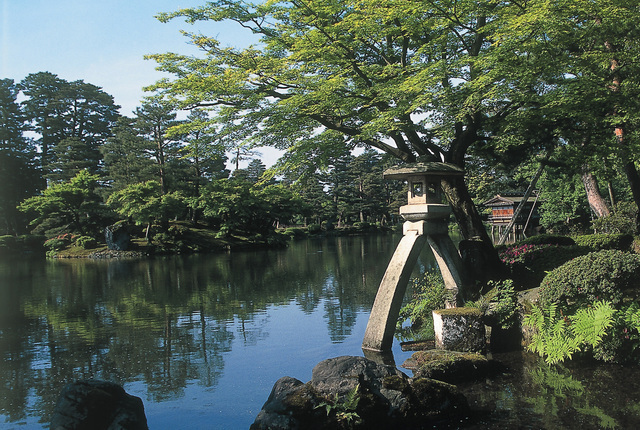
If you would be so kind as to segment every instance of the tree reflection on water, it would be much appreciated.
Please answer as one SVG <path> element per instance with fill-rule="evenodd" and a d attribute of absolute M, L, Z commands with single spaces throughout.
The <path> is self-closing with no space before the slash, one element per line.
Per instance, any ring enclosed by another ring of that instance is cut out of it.
<path fill-rule="evenodd" d="M 0 262 L 0 329 L 0 420 L 17 423 L 36 419 L 41 423 L 48 422 L 57 397 L 64 385 L 73 380 L 89 378 L 104 379 L 120 383 L 143 382 L 146 390 L 143 400 L 160 403 L 183 397 L 188 386 L 194 384 L 207 388 L 215 388 L 225 373 L 226 357 L 233 349 L 254 347 L 259 357 L 261 345 L 287 342 L 280 337 L 292 333 L 276 333 L 268 327 L 274 311 L 292 305 L 303 315 L 320 314 L 331 343 L 341 343 L 352 334 L 358 315 L 368 314 L 384 270 L 397 241 L 393 236 L 373 236 L 366 238 L 338 238 L 329 240 L 296 242 L 286 250 L 243 252 L 214 255 L 181 256 L 132 260 L 95 261 L 79 260 L 16 260 Z M 302 348 L 313 348 L 317 340 L 293 333 Z"/>

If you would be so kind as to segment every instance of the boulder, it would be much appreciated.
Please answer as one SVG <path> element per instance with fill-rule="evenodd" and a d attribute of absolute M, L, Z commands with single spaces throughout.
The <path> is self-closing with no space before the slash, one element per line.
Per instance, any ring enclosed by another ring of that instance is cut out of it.
<path fill-rule="evenodd" d="M 59 397 L 53 413 L 50 428 L 56 430 L 148 430 L 143 402 L 140 398 L 128 394 L 120 385 L 110 382 L 95 380 L 84 380 L 69 384 L 65 387 Z"/>
<path fill-rule="evenodd" d="M 414 371 L 414 378 L 430 378 L 449 383 L 454 384 L 479 380 L 491 375 L 505 370 L 503 366 L 496 361 L 487 359 L 484 355 L 474 353 L 439 350 L 426 350 L 416 352 L 402 364 L 402 367 Z"/>
<path fill-rule="evenodd" d="M 123 222 L 118 222 L 105 228 L 105 241 L 108 247 L 108 249 L 118 251 L 126 251 L 129 247 L 131 236 L 129 231 L 129 227 Z"/>
<path fill-rule="evenodd" d="M 465 397 L 457 391 L 456 387 L 443 382 L 425 378 L 410 378 L 392 366 L 382 365 L 362 357 L 345 356 L 326 360 L 318 364 L 313 370 L 311 381 L 305 384 L 293 378 L 285 377 L 277 381 L 268 399 L 250 429 L 335 429 L 339 428 L 386 429 L 420 428 L 432 426 L 438 423 L 467 416 L 469 408 Z"/>

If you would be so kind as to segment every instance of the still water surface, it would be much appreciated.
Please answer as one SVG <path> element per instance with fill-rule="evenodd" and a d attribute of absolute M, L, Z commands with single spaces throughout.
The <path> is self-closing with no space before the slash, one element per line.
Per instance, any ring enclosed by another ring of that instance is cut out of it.
<path fill-rule="evenodd" d="M 95 378 L 117 382 L 143 400 L 150 429 L 248 429 L 266 400 L 276 379 L 289 375 L 305 382 L 311 379 L 311 369 L 321 360 L 342 355 L 362 355 L 361 344 L 376 290 L 399 237 L 383 236 L 296 241 L 288 249 L 131 260 L 94 261 L 86 260 L 0 260 L 0 429 L 46 429 L 59 392 L 71 380 Z M 456 423 L 452 426 L 474 429 L 530 428 L 541 429 L 640 428 L 640 368 L 596 365 L 549 367 L 532 355 L 521 352 L 494 356 L 508 365 L 510 370 L 497 378 L 459 386 L 474 408 L 481 411 L 472 419 Z M 421 272 L 435 264 L 428 250 L 424 251 L 416 270 Z M 401 351 L 397 341 L 392 348 L 398 366 L 412 353 Z"/>
<path fill-rule="evenodd" d="M 59 392 L 68 381 L 90 377 L 122 383 L 128 392 L 143 399 L 150 429 L 185 428 L 248 429 L 266 400 L 275 381 L 283 376 L 292 376 L 305 382 L 311 379 L 311 369 L 322 359 L 343 355 L 363 355 L 360 346 L 377 287 L 399 238 L 390 234 L 360 238 L 341 238 L 295 242 L 287 249 L 130 260 L 93 261 L 89 260 L 1 260 L 0 266 L 0 428 L 42 428 L 48 422 Z M 427 250 L 419 262 L 418 271 L 433 263 Z M 401 352 L 397 344 L 393 346 L 399 364 L 411 354 Z"/>

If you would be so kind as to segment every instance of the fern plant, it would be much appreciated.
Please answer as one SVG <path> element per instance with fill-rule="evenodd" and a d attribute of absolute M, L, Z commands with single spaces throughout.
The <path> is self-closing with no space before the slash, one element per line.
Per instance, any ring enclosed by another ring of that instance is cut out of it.
<path fill-rule="evenodd" d="M 533 336 L 532 343 L 527 347 L 530 351 L 535 352 L 542 356 L 548 364 L 555 364 L 572 358 L 573 354 L 588 347 L 594 348 L 600 344 L 608 329 L 613 325 L 615 310 L 609 302 L 599 301 L 589 308 L 581 308 L 573 316 L 564 316 L 558 310 L 557 304 L 553 303 L 549 304 L 544 310 L 538 306 L 533 307 L 531 313 L 525 317 L 523 324 L 535 328 L 536 332 Z"/>
<path fill-rule="evenodd" d="M 325 401 L 316 406 L 315 409 L 324 408 L 328 417 L 333 412 L 338 422 L 344 422 L 348 424 L 352 423 L 357 424 L 361 422 L 361 418 L 357 412 L 357 407 L 360 400 L 359 383 L 346 396 L 342 402 L 340 401 L 337 392 L 333 401 Z"/>

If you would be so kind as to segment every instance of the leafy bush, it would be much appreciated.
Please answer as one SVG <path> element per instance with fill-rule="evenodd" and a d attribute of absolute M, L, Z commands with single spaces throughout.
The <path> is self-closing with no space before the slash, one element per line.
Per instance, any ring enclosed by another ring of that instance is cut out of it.
<path fill-rule="evenodd" d="M 524 324 L 535 328 L 536 332 L 528 349 L 544 357 L 546 362 L 550 364 L 561 362 L 568 358 L 571 359 L 574 353 L 589 348 L 594 349 L 601 345 L 604 337 L 613 324 L 616 311 L 609 302 L 603 301 L 594 302 L 594 306 L 578 309 L 575 315 L 565 316 L 554 302 L 546 306 L 545 310 L 538 306 L 533 307 L 531 313 L 525 317 Z"/>
<path fill-rule="evenodd" d="M 304 228 L 298 227 L 289 227 L 284 230 L 284 234 L 290 238 L 292 239 L 296 238 L 300 238 L 305 236 L 305 232 Z"/>
<path fill-rule="evenodd" d="M 465 306 L 479 308 L 485 317 L 487 325 L 498 326 L 504 329 L 509 329 L 515 325 L 518 308 L 518 299 L 511 279 L 500 281 L 489 281 L 488 285 L 491 289 L 477 301 L 465 303 Z"/>
<path fill-rule="evenodd" d="M 566 318 L 590 307 L 592 303 L 603 300 L 607 301 L 616 311 L 612 328 L 597 345 L 593 345 L 593 357 L 605 361 L 618 361 L 635 359 L 634 353 L 640 344 L 640 312 L 637 307 L 637 280 L 640 273 L 640 256 L 616 250 L 601 250 L 575 259 L 549 273 L 541 283 L 540 302 L 543 307 L 555 306 Z"/>
<path fill-rule="evenodd" d="M 636 287 L 640 274 L 640 256 L 616 250 L 603 250 L 578 257 L 555 269 L 546 275 L 541 284 L 540 299 L 543 306 L 555 303 L 559 304 L 562 308 L 574 312 L 581 306 L 592 303 L 598 300 L 608 300 L 615 306 L 620 304 L 625 290 Z"/>
<path fill-rule="evenodd" d="M 535 235 L 520 241 L 518 241 L 516 245 L 541 245 L 545 244 L 549 245 L 570 246 L 576 245 L 576 243 L 571 237 L 559 235 L 545 234 Z"/>
<path fill-rule="evenodd" d="M 577 246 L 563 246 L 547 244 L 536 245 L 530 244 L 523 245 L 515 245 L 502 248 L 498 251 L 500 257 L 507 267 L 514 282 L 521 289 L 531 288 L 539 286 L 546 273 L 579 256 L 585 255 L 589 252 L 588 248 Z"/>
<path fill-rule="evenodd" d="M 633 236 L 626 234 L 593 234 L 589 235 L 576 236 L 575 240 L 578 245 L 586 247 L 594 251 L 615 249 L 618 250 L 626 251 L 630 250 L 633 240 Z"/>
<path fill-rule="evenodd" d="M 355 222 L 353 225 L 354 228 L 358 230 L 367 230 L 371 228 L 372 226 L 370 223 L 366 222 Z"/>
<path fill-rule="evenodd" d="M 307 230 L 309 234 L 318 234 L 322 232 L 322 226 L 319 224 L 310 224 L 307 226 Z"/>
<path fill-rule="evenodd" d="M 96 247 L 97 246 L 97 242 L 94 238 L 87 236 L 80 236 L 75 241 L 76 245 L 84 249 L 91 249 Z"/>
<path fill-rule="evenodd" d="M 410 301 L 401 308 L 397 325 L 397 332 L 400 337 L 406 339 L 433 339 L 435 335 L 433 331 L 433 323 L 432 310 L 441 309 L 445 307 L 445 291 L 444 282 L 441 274 L 438 269 L 432 269 L 419 278 L 412 278 L 409 285 L 412 289 L 412 296 Z M 411 320 L 411 327 L 407 329 L 403 327 L 404 321 Z"/>
<path fill-rule="evenodd" d="M 52 238 L 46 241 L 45 240 L 44 246 L 47 251 L 59 251 L 65 248 L 69 245 L 69 242 L 59 238 Z"/>
<path fill-rule="evenodd" d="M 61 250 L 67 247 L 76 240 L 77 236 L 69 233 L 66 233 L 49 239 L 44 242 L 44 247 L 48 252 L 52 251 L 56 252 Z"/>
<path fill-rule="evenodd" d="M 16 239 L 14 236 L 10 235 L 3 235 L 1 236 L 0 237 L 0 251 L 7 251 L 15 249 L 16 245 Z"/>
<path fill-rule="evenodd" d="M 620 234 L 634 235 L 637 231 L 637 227 L 636 223 L 637 215 L 637 206 L 632 202 L 619 202 L 614 208 L 612 212 L 609 216 L 597 218 L 592 222 L 592 226 L 595 232 L 599 233 Z"/>

